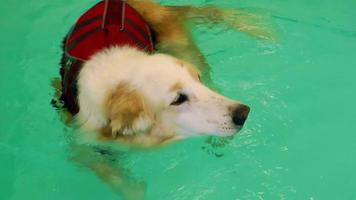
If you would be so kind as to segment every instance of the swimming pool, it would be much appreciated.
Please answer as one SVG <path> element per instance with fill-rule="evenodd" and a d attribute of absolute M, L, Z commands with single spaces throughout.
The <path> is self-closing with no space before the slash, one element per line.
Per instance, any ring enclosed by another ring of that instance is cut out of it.
<path fill-rule="evenodd" d="M 205 5 L 209 4 L 247 9 L 268 17 L 271 22 L 270 26 L 278 33 L 278 40 L 274 42 L 261 41 L 243 34 L 218 27 L 211 29 L 201 26 L 194 30 L 195 39 L 212 67 L 212 77 L 225 95 L 244 101 L 253 109 L 243 131 L 223 147 L 213 147 L 206 142 L 207 138 L 188 139 L 157 150 L 128 152 L 120 158 L 134 178 L 146 186 L 146 200 L 161 200 L 274 199 L 356 199 L 356 105 L 356 23 L 355 19 L 356 2 L 351 0 L 274 1 L 196 0 L 165 0 L 164 3 Z M 66 127 L 50 104 L 53 93 L 50 82 L 53 77 L 58 77 L 58 64 L 61 52 L 59 45 L 62 38 L 79 15 L 97 1 L 92 0 L 38 1 L 3 0 L 0 9 L 0 75 L 0 200 L 34 199 L 38 200 L 57 199 L 119 199 L 117 195 L 90 171 L 72 162 L 69 158 L 70 128 Z"/>

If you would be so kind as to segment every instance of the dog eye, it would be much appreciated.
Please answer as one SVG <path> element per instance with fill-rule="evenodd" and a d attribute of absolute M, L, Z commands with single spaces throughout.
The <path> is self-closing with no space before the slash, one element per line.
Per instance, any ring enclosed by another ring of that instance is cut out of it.
<path fill-rule="evenodd" d="M 173 105 L 176 106 L 181 104 L 189 100 L 187 95 L 180 93 L 176 96 L 175 100 L 169 105 Z"/>

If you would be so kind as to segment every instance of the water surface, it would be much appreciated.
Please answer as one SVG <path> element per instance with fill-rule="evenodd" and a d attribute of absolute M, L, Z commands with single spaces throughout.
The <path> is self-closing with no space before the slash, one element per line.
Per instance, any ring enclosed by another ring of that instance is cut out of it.
<path fill-rule="evenodd" d="M 178 1 L 164 0 L 165 4 L 217 5 L 235 8 L 244 8 L 267 17 L 272 22 L 268 25 L 278 33 L 278 40 L 274 42 L 262 41 L 241 33 L 218 27 L 208 28 L 201 25 L 194 30 L 194 37 L 212 68 L 212 76 L 224 95 L 241 100 L 251 106 L 252 112 L 243 131 L 222 148 L 214 148 L 205 142 L 207 138 L 189 139 L 159 150 L 129 152 L 121 158 L 125 168 L 129 168 L 135 179 L 145 183 L 147 200 L 203 200 L 304 199 L 313 200 L 356 199 L 356 91 L 356 12 L 356 2 L 351 0 L 273 1 L 252 0 L 248 1 L 222 0 L 182 0 Z M 50 82 L 53 77 L 58 77 L 58 63 L 61 52 L 59 45 L 62 38 L 79 15 L 97 1 L 92 0 L 36 1 L 2 0 L 0 11 L 0 92 L 0 199 L 11 200 L 33 199 L 37 200 L 58 199 L 74 200 L 81 199 L 119 199 L 117 195 L 90 171 L 68 160 L 71 129 L 64 125 L 50 103 L 53 93 Z"/>

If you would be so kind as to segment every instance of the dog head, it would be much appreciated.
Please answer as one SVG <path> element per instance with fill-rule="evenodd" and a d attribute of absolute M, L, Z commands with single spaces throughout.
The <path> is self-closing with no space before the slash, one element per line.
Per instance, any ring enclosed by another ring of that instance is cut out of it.
<path fill-rule="evenodd" d="M 144 81 L 138 84 L 146 99 L 154 110 L 155 116 L 155 120 L 163 130 L 169 130 L 180 136 L 190 136 L 206 134 L 210 135 L 225 136 L 232 135 L 242 128 L 249 112 L 249 107 L 222 96 L 203 85 L 199 80 L 199 73 L 194 66 L 167 55 L 154 55 L 146 59 L 146 64 L 153 67 L 152 69 L 144 72 L 139 80 Z"/>
<path fill-rule="evenodd" d="M 147 134 L 165 136 L 171 135 L 185 137 L 199 135 L 206 135 L 229 136 L 239 131 L 247 118 L 249 111 L 249 107 L 238 102 L 218 94 L 202 84 L 199 79 L 199 72 L 190 64 L 167 55 L 161 54 L 148 55 L 137 51 L 121 55 L 110 50 L 98 56 L 93 57 L 86 65 L 82 71 L 78 82 L 79 90 L 80 116 L 85 118 L 85 114 L 93 117 L 93 111 L 89 112 L 84 109 L 94 110 L 96 106 L 100 107 L 100 119 L 91 120 L 86 116 L 88 122 L 98 122 L 102 125 L 106 124 L 110 126 L 114 135 L 126 135 Z"/>

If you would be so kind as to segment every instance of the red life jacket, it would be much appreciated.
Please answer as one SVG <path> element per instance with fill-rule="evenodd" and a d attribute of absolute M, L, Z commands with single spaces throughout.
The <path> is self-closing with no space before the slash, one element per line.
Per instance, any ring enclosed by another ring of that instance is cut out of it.
<path fill-rule="evenodd" d="M 61 99 L 64 103 L 64 105 L 73 115 L 79 112 L 79 109 L 77 99 L 77 77 L 84 62 L 86 61 L 94 54 L 105 48 L 112 46 L 119 46 L 128 45 L 150 53 L 154 52 L 154 45 L 152 41 L 151 30 L 147 24 L 137 11 L 127 4 L 126 4 L 124 0 L 104 0 L 95 5 L 81 16 L 66 37 L 64 43 L 64 51 L 62 61 L 61 73 L 62 81 L 62 94 Z"/>

